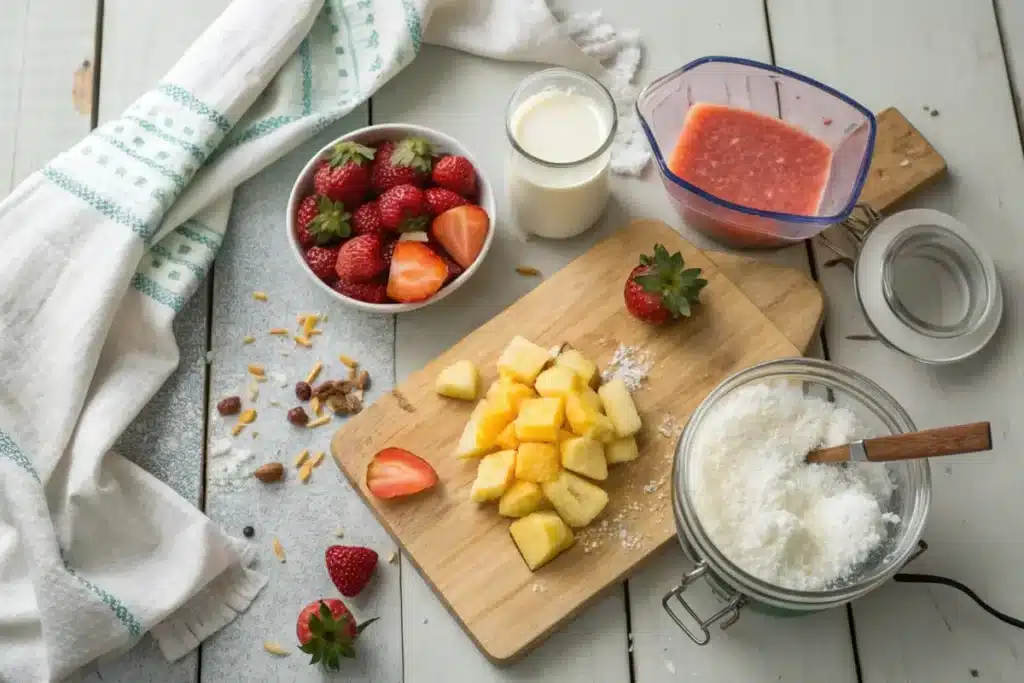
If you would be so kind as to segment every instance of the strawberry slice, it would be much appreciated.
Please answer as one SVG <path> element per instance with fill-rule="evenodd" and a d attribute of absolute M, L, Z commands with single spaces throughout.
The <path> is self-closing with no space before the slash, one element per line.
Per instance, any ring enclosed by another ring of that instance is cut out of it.
<path fill-rule="evenodd" d="M 387 289 L 387 295 L 398 302 L 413 302 L 425 300 L 437 292 L 444 284 L 448 276 L 448 269 L 441 257 L 423 243 L 411 241 L 399 241 L 395 245 L 390 268 Z"/>
<path fill-rule="evenodd" d="M 432 235 L 445 249 L 460 266 L 467 268 L 473 263 L 482 250 L 489 230 L 489 217 L 483 209 L 475 205 L 464 205 L 449 209 L 434 219 L 431 228 Z"/>
<path fill-rule="evenodd" d="M 366 486 L 373 495 L 379 498 L 387 499 L 411 495 L 433 487 L 439 481 L 436 472 L 425 460 L 402 448 L 388 447 L 376 453 L 366 469 Z"/>

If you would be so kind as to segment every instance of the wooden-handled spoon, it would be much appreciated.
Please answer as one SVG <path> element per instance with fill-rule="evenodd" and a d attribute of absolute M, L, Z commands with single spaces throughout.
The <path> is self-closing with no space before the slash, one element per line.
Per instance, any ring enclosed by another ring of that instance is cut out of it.
<path fill-rule="evenodd" d="M 849 444 L 815 450 L 808 454 L 807 461 L 811 463 L 831 463 L 851 461 L 883 462 L 985 451 L 991 450 L 992 446 L 990 425 L 987 421 L 969 424 L 944 427 L 915 432 L 871 438 Z"/>

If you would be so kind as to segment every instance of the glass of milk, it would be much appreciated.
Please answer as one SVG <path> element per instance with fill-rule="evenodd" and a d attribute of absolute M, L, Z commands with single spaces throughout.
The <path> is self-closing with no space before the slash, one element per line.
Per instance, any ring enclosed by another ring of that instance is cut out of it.
<path fill-rule="evenodd" d="M 551 68 L 534 73 L 521 83 L 512 96 L 506 111 L 506 132 L 509 144 L 505 175 L 507 196 L 513 218 L 519 229 L 542 237 L 562 239 L 576 236 L 591 227 L 602 214 L 609 198 L 609 176 L 610 146 L 616 130 L 616 110 L 612 96 L 598 81 L 582 73 L 563 68 Z"/>

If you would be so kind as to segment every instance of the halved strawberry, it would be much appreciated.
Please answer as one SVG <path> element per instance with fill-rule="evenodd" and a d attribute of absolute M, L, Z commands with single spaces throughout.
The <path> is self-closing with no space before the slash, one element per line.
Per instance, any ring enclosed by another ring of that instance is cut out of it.
<path fill-rule="evenodd" d="M 366 486 L 375 497 L 386 499 L 411 495 L 433 487 L 439 481 L 436 472 L 425 460 L 402 448 L 388 447 L 376 453 L 366 469 Z"/>
<path fill-rule="evenodd" d="M 400 241 L 395 244 L 388 280 L 387 295 L 398 302 L 413 302 L 425 300 L 437 292 L 444 284 L 448 276 L 448 268 L 440 256 L 423 243 L 410 241 Z"/>
<path fill-rule="evenodd" d="M 461 267 L 467 268 L 473 263 L 483 248 L 489 229 L 489 217 L 483 209 L 474 205 L 465 205 L 450 209 L 434 219 L 431 228 L 432 235 Z"/>

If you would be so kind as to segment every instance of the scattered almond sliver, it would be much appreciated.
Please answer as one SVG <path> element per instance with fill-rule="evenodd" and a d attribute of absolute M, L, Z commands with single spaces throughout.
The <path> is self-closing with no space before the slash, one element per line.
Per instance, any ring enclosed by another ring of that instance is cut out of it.
<path fill-rule="evenodd" d="M 308 336 L 311 337 L 315 336 L 320 335 L 322 334 L 322 330 L 318 329 L 314 329 L 309 332 Z"/>
<path fill-rule="evenodd" d="M 355 360 L 344 354 L 339 355 L 339 360 L 346 366 L 350 369 L 357 368 L 358 364 Z"/>
<path fill-rule="evenodd" d="M 250 344 L 255 342 L 255 337 L 248 335 L 242 338 L 244 339 L 242 340 L 243 344 Z"/>
<path fill-rule="evenodd" d="M 324 415 L 307 423 L 306 428 L 310 429 L 318 427 L 324 425 L 331 421 L 331 415 Z"/>
<path fill-rule="evenodd" d="M 263 366 L 259 364 L 250 364 L 246 367 L 249 373 L 255 376 L 261 376 L 265 375 L 265 370 Z"/>
<path fill-rule="evenodd" d="M 261 291 L 254 291 L 252 295 L 253 299 L 260 301 L 265 301 L 269 300 L 267 294 Z"/>
<path fill-rule="evenodd" d="M 286 561 L 286 557 L 284 549 L 282 545 L 279 540 L 275 537 L 272 543 L 272 547 L 274 554 L 281 563 L 283 563 Z"/>
<path fill-rule="evenodd" d="M 343 528 L 340 527 L 335 530 L 335 537 L 340 538 L 344 537 L 344 533 L 345 533 Z"/>
<path fill-rule="evenodd" d="M 270 641 L 264 641 L 263 646 L 265 651 L 271 654 L 279 656 L 288 656 L 292 653 L 285 649 L 278 643 Z"/>
<path fill-rule="evenodd" d="M 315 468 L 321 464 L 325 457 L 325 452 L 322 451 L 317 453 L 315 457 L 310 461 L 310 467 Z"/>
<path fill-rule="evenodd" d="M 232 436 L 238 436 L 245 427 L 245 423 L 238 423 L 232 427 L 231 432 Z"/>
<path fill-rule="evenodd" d="M 296 468 L 300 467 L 305 463 L 309 456 L 309 449 L 303 449 L 296 458 L 294 464 Z"/>
<path fill-rule="evenodd" d="M 323 362 L 317 362 L 310 371 L 307 376 L 305 380 L 306 384 L 313 384 L 314 382 L 320 374 L 323 368 Z"/>
<path fill-rule="evenodd" d="M 257 382 L 253 382 L 248 385 L 248 397 L 251 403 L 252 402 L 256 401 L 259 395 L 259 388 Z"/>
<path fill-rule="evenodd" d="M 307 314 L 302 322 L 303 336 L 308 337 L 315 327 L 319 320 L 319 314 Z"/>
<path fill-rule="evenodd" d="M 239 423 L 246 424 L 250 424 L 257 418 L 257 413 L 255 409 L 250 408 L 244 411 L 240 414 L 238 419 Z"/>
<path fill-rule="evenodd" d="M 286 336 L 290 334 L 289 330 L 286 328 L 272 328 L 269 330 L 269 334 L 273 335 Z"/>
<path fill-rule="evenodd" d="M 537 276 L 542 273 L 536 268 L 528 266 L 519 266 L 515 269 L 518 274 L 525 276 Z"/>
<path fill-rule="evenodd" d="M 387 560 L 388 564 L 392 564 L 397 560 L 398 556 L 398 552 L 396 551 L 392 551 L 388 557 Z"/>
<path fill-rule="evenodd" d="M 307 483 L 311 475 L 312 471 L 312 467 L 309 461 L 300 468 L 298 476 L 301 482 Z"/>
<path fill-rule="evenodd" d="M 313 397 L 310 401 L 310 406 L 313 411 L 318 417 L 322 415 L 322 405 L 319 397 Z"/>
<path fill-rule="evenodd" d="M 295 342 L 303 347 L 310 348 L 312 345 L 310 341 L 307 337 L 303 336 L 295 336 L 294 339 Z"/>

